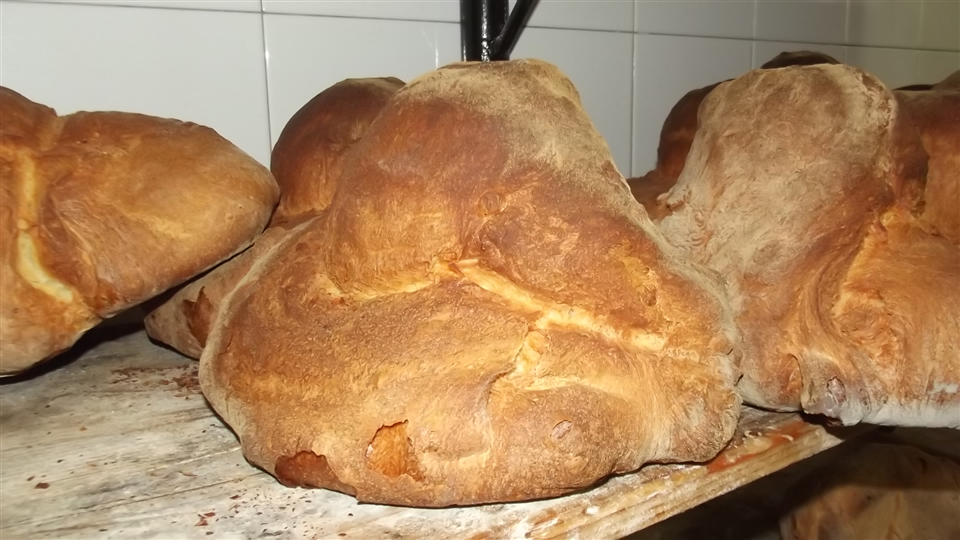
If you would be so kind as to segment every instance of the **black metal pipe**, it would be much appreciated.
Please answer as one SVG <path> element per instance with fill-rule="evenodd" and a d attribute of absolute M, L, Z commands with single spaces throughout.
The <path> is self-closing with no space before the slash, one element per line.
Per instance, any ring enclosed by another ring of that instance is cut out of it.
<path fill-rule="evenodd" d="M 517 0 L 506 22 L 498 36 L 494 39 L 491 54 L 492 60 L 509 60 L 510 55 L 522 30 L 525 26 L 538 0 Z"/>
<path fill-rule="evenodd" d="M 462 58 L 467 61 L 481 61 L 486 62 L 494 60 L 493 50 L 494 42 L 501 34 L 505 26 L 509 9 L 508 0 L 461 0 L 461 26 Z"/>

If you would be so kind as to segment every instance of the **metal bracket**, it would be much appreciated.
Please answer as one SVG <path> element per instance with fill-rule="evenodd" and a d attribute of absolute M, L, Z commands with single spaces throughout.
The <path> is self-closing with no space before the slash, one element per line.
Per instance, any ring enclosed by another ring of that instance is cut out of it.
<path fill-rule="evenodd" d="M 508 0 L 460 0 L 462 57 L 463 61 L 480 61 L 485 62 L 503 60 L 508 60 L 518 38 L 538 0 L 518 0 L 510 13 Z"/>

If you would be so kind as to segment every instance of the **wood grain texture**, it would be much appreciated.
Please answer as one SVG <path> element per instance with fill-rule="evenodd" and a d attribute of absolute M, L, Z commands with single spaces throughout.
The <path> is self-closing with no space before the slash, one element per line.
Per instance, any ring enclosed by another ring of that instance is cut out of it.
<path fill-rule="evenodd" d="M 97 344 L 95 335 L 86 341 L 86 350 L 72 362 L 29 379 L 0 385 L 0 538 L 389 538 L 483 539 L 504 538 L 613 538 L 636 531 L 835 445 L 866 428 L 831 431 L 805 422 L 796 416 L 745 409 L 735 442 L 710 464 L 649 466 L 637 473 L 613 478 L 593 489 L 551 500 L 445 509 L 418 509 L 359 504 L 351 497 L 329 491 L 286 488 L 244 460 L 235 437 L 207 406 L 196 383 L 196 362 L 151 343 L 141 330 Z"/>

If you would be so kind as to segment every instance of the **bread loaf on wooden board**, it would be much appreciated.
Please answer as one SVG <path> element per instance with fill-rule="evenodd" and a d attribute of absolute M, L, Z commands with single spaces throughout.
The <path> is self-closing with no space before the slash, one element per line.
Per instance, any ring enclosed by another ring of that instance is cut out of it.
<path fill-rule="evenodd" d="M 605 144 L 584 112 L 574 85 L 553 66 L 537 60 L 453 65 L 414 79 L 394 96 L 347 157 L 334 199 L 325 214 L 299 225 L 255 264 L 225 301 L 201 357 L 200 380 L 206 398 L 239 435 L 246 458 L 286 483 L 335 489 L 369 502 L 425 506 L 445 506 L 554 496 L 591 485 L 611 473 L 631 471 L 650 461 L 696 461 L 712 458 L 732 437 L 739 411 L 736 336 L 717 280 L 676 255 L 633 199 Z"/>
<path fill-rule="evenodd" d="M 277 200 L 279 190 L 269 171 L 209 128 L 179 121 L 121 112 L 80 112 L 59 118 L 51 108 L 33 102 L 11 90 L 0 87 L 0 268 L 0 374 L 11 375 L 65 350 L 94 324 L 192 277 L 246 247 L 264 227 Z"/>
<path fill-rule="evenodd" d="M 389 77 L 344 80 L 324 90 L 299 109 L 285 126 L 272 153 L 271 169 L 280 187 L 280 201 L 267 229 L 255 242 L 254 246 L 176 291 L 156 306 L 152 306 L 145 319 L 146 330 L 152 338 L 167 344 L 190 357 L 199 358 L 222 300 L 248 272 L 255 261 L 287 234 L 288 229 L 322 212 L 330 203 L 342 171 L 344 156 L 360 138 L 390 98 L 404 83 L 398 79 Z"/>
<path fill-rule="evenodd" d="M 642 177 L 627 179 L 634 197 L 643 205 L 654 222 L 657 222 L 670 212 L 659 199 L 674 186 L 681 173 L 698 126 L 697 116 L 702 101 L 720 82 L 705 87 L 689 91 L 676 103 L 667 116 L 662 127 L 657 152 L 657 160 L 655 168 Z M 811 51 L 792 51 L 781 53 L 760 67 L 763 69 L 773 69 L 792 66 L 823 64 L 838 64 L 837 60 L 825 54 Z"/>
<path fill-rule="evenodd" d="M 712 91 L 700 108 L 700 125 L 684 170 L 666 202 L 675 211 L 660 222 L 665 236 L 685 253 L 724 276 L 744 344 L 743 374 L 739 387 L 746 402 L 779 410 L 801 410 L 837 418 L 845 424 L 860 422 L 907 425 L 960 427 L 960 259 L 955 245 L 921 228 L 926 156 L 909 116 L 902 114 L 894 94 L 868 73 L 839 64 L 751 72 Z"/>

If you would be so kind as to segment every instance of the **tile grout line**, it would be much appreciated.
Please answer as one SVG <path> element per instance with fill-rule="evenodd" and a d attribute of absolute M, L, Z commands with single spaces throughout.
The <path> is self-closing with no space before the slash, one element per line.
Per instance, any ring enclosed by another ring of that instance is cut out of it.
<path fill-rule="evenodd" d="M 634 112 L 636 99 L 636 77 L 637 73 L 636 64 L 636 54 L 638 45 L 637 22 L 639 16 L 638 11 L 637 1 L 634 0 L 632 18 L 633 36 L 631 40 L 631 63 L 630 96 L 629 108 L 630 120 L 629 153 L 628 157 L 629 161 L 629 169 L 627 178 L 634 178 L 634 147 L 635 141 L 636 121 Z"/>
<path fill-rule="evenodd" d="M 638 32 L 634 24 L 632 30 L 625 30 L 529 25 L 529 28 L 566 31 L 591 32 L 679 37 L 744 41 L 764 41 L 778 43 L 789 43 L 794 42 L 818 45 L 851 46 L 870 48 L 908 50 L 956 53 L 960 50 L 945 48 L 927 48 L 919 46 L 901 47 L 866 46 L 848 45 L 849 16 L 845 22 L 845 43 L 800 41 L 776 39 L 757 39 L 757 32 L 759 3 L 764 0 L 753 0 L 754 10 L 752 36 L 746 37 L 650 32 Z M 204 8 L 186 8 L 169 6 L 138 6 L 123 4 L 108 4 L 89 2 L 62 0 L 2 0 L 3 3 L 14 3 L 28 5 L 49 5 L 144 9 L 154 9 L 171 11 L 221 13 L 244 13 L 265 15 L 263 4 L 264 0 L 260 0 L 260 11 L 242 10 L 223 10 Z M 407 19 L 298 13 L 279 13 L 271 12 L 270 15 L 300 17 L 313 17 L 335 19 L 349 19 L 371 21 L 436 23 L 458 25 L 458 21 L 451 21 L 420 19 Z M 851 2 L 856 0 L 847 0 L 848 11 Z"/>
<path fill-rule="evenodd" d="M 845 14 L 844 35 L 843 44 L 841 49 L 843 53 L 843 58 L 839 59 L 842 63 L 846 64 L 848 63 L 847 58 L 849 54 L 850 44 L 849 45 L 850 40 L 851 8 L 851 0 L 846 0 L 845 7 Z"/>
<path fill-rule="evenodd" d="M 147 5 L 145 6 L 128 4 L 91 2 L 64 0 L 0 0 L 4 3 L 15 3 L 31 5 L 47 5 L 76 6 L 100 8 L 148 9 L 152 9 L 168 11 L 202 12 L 211 13 L 230 13 L 253 14 L 261 13 L 259 10 L 227 9 L 220 9 L 189 7 L 165 6 Z"/>
<path fill-rule="evenodd" d="M 267 43 L 267 34 L 265 22 L 265 14 L 263 10 L 263 0 L 260 0 L 261 10 L 259 14 L 261 21 L 261 40 L 263 48 L 264 84 L 266 104 L 267 129 L 268 135 L 268 163 L 264 164 L 269 170 L 273 146 L 273 127 L 271 114 L 269 64 L 269 53 Z"/>
<path fill-rule="evenodd" d="M 920 12 L 918 20 L 917 36 L 915 45 L 919 47 L 923 42 L 923 22 L 927 0 L 920 0 Z M 919 52 L 916 56 L 914 63 L 914 67 L 913 80 L 915 81 L 919 80 L 920 72 L 920 56 Z"/>
<path fill-rule="evenodd" d="M 845 11 L 844 40 L 844 46 L 848 45 L 850 41 L 850 34 L 851 12 L 851 0 L 846 0 L 845 5 Z"/>

